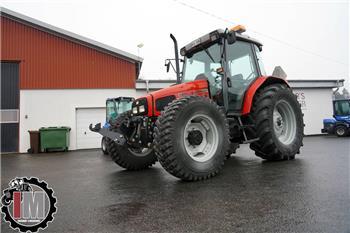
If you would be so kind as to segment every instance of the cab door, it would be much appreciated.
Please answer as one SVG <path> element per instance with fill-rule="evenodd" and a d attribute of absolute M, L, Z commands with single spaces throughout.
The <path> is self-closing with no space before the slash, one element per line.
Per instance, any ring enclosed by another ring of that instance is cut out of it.
<path fill-rule="evenodd" d="M 259 76 L 259 71 L 256 62 L 256 57 L 255 50 L 254 46 L 250 43 L 241 41 L 237 41 L 231 45 L 227 44 L 226 56 L 227 60 L 226 63 L 228 71 L 227 74 L 227 102 L 228 112 L 237 112 L 237 113 L 241 111 L 245 92 L 253 81 Z"/>

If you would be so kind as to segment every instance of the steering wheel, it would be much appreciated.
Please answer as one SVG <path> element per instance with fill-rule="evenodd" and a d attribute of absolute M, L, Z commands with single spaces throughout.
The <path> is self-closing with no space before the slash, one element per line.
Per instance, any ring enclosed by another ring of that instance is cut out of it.
<path fill-rule="evenodd" d="M 251 72 L 248 76 L 246 80 L 250 80 L 255 77 L 251 75 L 253 75 L 255 74 L 255 72 Z M 251 76 L 252 76 L 252 77 Z"/>

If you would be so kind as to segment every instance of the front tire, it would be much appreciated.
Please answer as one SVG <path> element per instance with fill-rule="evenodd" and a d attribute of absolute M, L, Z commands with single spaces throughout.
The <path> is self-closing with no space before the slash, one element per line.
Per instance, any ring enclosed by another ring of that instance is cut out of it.
<path fill-rule="evenodd" d="M 106 137 L 102 137 L 101 144 L 101 148 L 104 155 L 107 155 L 108 154 L 107 139 Z"/>
<path fill-rule="evenodd" d="M 342 125 L 338 125 L 337 127 L 336 125 L 335 134 L 339 137 L 345 137 L 347 134 L 347 129 L 346 127 Z"/>
<path fill-rule="evenodd" d="M 222 168 L 228 151 L 229 139 L 229 132 L 228 121 L 218 105 L 208 98 L 196 96 L 188 96 L 181 99 L 175 100 L 164 110 L 156 122 L 155 135 L 155 149 L 158 160 L 167 172 L 183 180 L 194 181 L 207 179 L 216 175 Z"/>
<path fill-rule="evenodd" d="M 153 165 L 157 160 L 155 153 L 153 148 L 132 148 L 127 142 L 122 146 L 118 144 L 111 140 L 107 140 L 108 144 L 107 145 L 108 151 L 113 161 L 120 166 L 128 170 L 139 170 L 147 168 Z M 114 126 L 116 130 L 122 133 L 120 130 L 121 127 L 127 127 L 124 123 L 127 116 L 129 116 L 130 112 L 126 112 L 119 115 L 115 121 Z"/>
<path fill-rule="evenodd" d="M 153 165 L 157 160 L 153 149 L 149 148 L 144 148 L 139 150 L 133 149 L 132 149 L 126 145 L 121 146 L 110 140 L 109 145 L 109 153 L 113 161 L 120 166 L 128 170 L 140 170 L 145 169 Z"/>
<path fill-rule="evenodd" d="M 270 161 L 283 160 L 290 160 L 295 158 L 295 154 L 299 153 L 301 147 L 303 143 L 304 128 L 303 115 L 299 104 L 296 97 L 286 85 L 280 84 L 273 84 L 263 88 L 258 92 L 254 98 L 254 104 L 252 108 L 252 116 L 256 129 L 256 136 L 259 140 L 250 144 L 251 149 L 254 150 L 257 156 Z"/>

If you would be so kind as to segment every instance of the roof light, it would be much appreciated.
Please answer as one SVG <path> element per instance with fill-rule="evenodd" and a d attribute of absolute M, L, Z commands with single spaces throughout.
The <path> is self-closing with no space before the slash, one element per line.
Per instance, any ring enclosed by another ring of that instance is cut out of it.
<path fill-rule="evenodd" d="M 246 31 L 246 28 L 242 25 L 237 25 L 233 27 L 229 30 L 232 31 L 242 34 L 240 33 L 242 33 Z"/>

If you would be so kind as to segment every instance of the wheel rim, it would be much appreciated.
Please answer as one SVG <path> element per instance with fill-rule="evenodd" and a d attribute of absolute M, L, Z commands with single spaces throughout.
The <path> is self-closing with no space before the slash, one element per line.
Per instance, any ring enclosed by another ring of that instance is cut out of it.
<path fill-rule="evenodd" d="M 337 130 L 337 134 L 342 136 L 343 134 L 344 136 L 345 132 L 344 128 L 338 128 Z"/>
<path fill-rule="evenodd" d="M 147 156 L 152 150 L 149 148 L 143 148 L 145 147 L 140 148 L 136 148 L 128 147 L 128 150 L 134 155 L 140 157 Z"/>
<path fill-rule="evenodd" d="M 188 155 L 194 160 L 200 162 L 205 162 L 211 159 L 214 155 L 217 149 L 218 145 L 218 141 L 219 136 L 217 127 L 212 119 L 206 115 L 201 114 L 197 114 L 192 116 L 185 126 L 184 131 L 184 137 L 183 139 L 185 148 Z"/>
<path fill-rule="evenodd" d="M 288 102 L 284 100 L 279 100 L 276 104 L 274 108 L 273 115 L 273 125 L 274 131 L 279 141 L 284 144 L 287 145 L 291 144 L 294 140 L 296 135 L 296 119 L 295 114 L 291 106 Z"/>
<path fill-rule="evenodd" d="M 105 140 L 103 140 L 102 145 L 102 150 L 105 151 L 106 151 L 106 144 Z"/>

